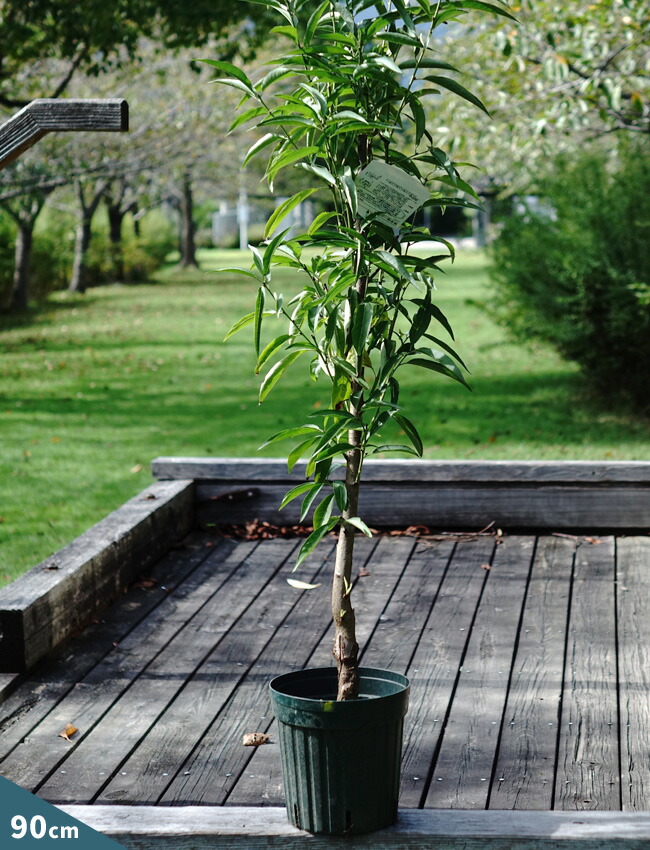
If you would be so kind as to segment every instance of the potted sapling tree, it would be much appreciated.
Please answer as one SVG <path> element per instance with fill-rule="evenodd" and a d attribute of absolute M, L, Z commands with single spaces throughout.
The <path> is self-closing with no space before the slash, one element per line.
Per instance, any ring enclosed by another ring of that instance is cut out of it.
<path fill-rule="evenodd" d="M 313 514 L 313 529 L 300 548 L 296 568 L 329 532 L 339 533 L 331 588 L 335 668 L 299 671 L 280 676 L 270 683 L 280 739 L 288 817 L 297 826 L 316 833 L 343 834 L 366 832 L 392 824 L 396 816 L 403 722 L 408 700 L 408 680 L 400 674 L 359 667 L 352 594 L 355 535 L 372 534 L 358 511 L 364 461 L 369 455 L 397 451 L 422 456 L 423 446 L 418 430 L 401 406 L 399 374 L 406 367 L 428 370 L 436 376 L 466 383 L 449 322 L 434 300 L 434 280 L 443 261 L 454 260 L 454 248 L 415 222 L 415 214 L 421 207 L 475 206 L 476 196 L 447 153 L 437 147 L 428 128 L 424 100 L 433 103 L 444 89 L 484 110 L 482 103 L 458 81 L 458 70 L 439 57 L 436 28 L 456 22 L 470 11 L 510 16 L 505 6 L 474 0 L 327 0 L 317 4 L 303 0 L 253 0 L 278 13 L 279 23 L 271 32 L 288 46 L 255 81 L 231 63 L 210 61 L 221 73 L 217 81 L 242 91 L 242 108 L 231 129 L 247 124 L 257 135 L 243 162 L 263 152 L 268 156 L 265 174 L 271 188 L 283 169 L 302 169 L 312 184 L 280 203 L 268 219 L 264 243 L 253 251 L 251 268 L 223 270 L 255 280 L 257 292 L 254 308 L 233 327 L 229 335 L 252 325 L 258 372 L 263 374 L 258 398 L 262 403 L 290 366 L 306 363 L 312 378 L 326 384 L 327 404 L 269 439 L 264 446 L 288 439 L 298 441 L 287 456 L 290 471 L 300 459 L 306 460 L 305 480 L 286 493 L 281 506 L 301 497 L 303 519 Z M 303 233 L 285 225 L 298 205 L 317 192 L 328 204 Z M 288 302 L 274 288 L 274 268 L 294 268 L 305 284 Z M 284 323 L 280 333 L 263 347 L 261 328 L 272 317 Z M 403 440 L 383 436 L 397 431 Z"/>

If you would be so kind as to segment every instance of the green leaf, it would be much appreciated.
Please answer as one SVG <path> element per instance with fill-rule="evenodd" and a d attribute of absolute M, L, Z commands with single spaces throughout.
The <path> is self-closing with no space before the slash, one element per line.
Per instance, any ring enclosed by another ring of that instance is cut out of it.
<path fill-rule="evenodd" d="M 457 68 L 445 62 L 431 59 L 426 57 L 424 57 L 417 59 L 406 59 L 400 63 L 400 68 L 404 70 L 418 68 L 418 69 L 423 68 L 424 69 L 428 68 L 453 71 L 460 73 Z"/>
<path fill-rule="evenodd" d="M 304 520 L 308 513 L 313 503 L 322 489 L 324 485 L 323 483 L 313 482 L 310 491 L 305 497 L 302 504 L 300 516 L 300 523 Z M 313 522 L 315 527 L 322 523 Z"/>
<path fill-rule="evenodd" d="M 434 84 L 446 89 L 466 100 L 481 109 L 486 115 L 490 114 L 485 106 L 480 99 L 473 94 L 461 84 L 450 78 L 433 75 L 425 78 Z"/>
<path fill-rule="evenodd" d="M 390 33 L 392 32 L 381 32 L 377 34 L 377 38 L 390 43 L 401 45 L 407 45 L 422 49 L 423 46 L 422 41 L 417 37 L 398 32 Z"/>
<path fill-rule="evenodd" d="M 332 484 L 334 495 L 338 509 L 342 512 L 346 510 L 348 506 L 348 497 L 346 485 L 341 481 L 335 480 Z"/>
<path fill-rule="evenodd" d="M 236 267 L 227 267 L 223 268 L 215 269 L 214 272 L 218 274 L 224 273 L 233 274 L 237 274 L 249 277 L 259 282 L 259 278 L 251 271 Z"/>
<path fill-rule="evenodd" d="M 453 340 L 454 336 L 452 328 L 447 318 L 439 307 L 423 299 L 413 299 L 413 303 L 421 305 L 426 303 L 428 312 L 441 324 L 443 325 Z"/>
<path fill-rule="evenodd" d="M 366 343 L 373 316 L 373 307 L 370 302 L 364 301 L 355 309 L 351 334 L 353 346 L 359 354 L 364 350 Z"/>
<path fill-rule="evenodd" d="M 224 338 L 224 341 L 226 341 L 232 336 L 239 331 L 250 324 L 255 320 L 255 312 L 251 312 L 238 320 L 233 325 L 228 332 Z"/>
<path fill-rule="evenodd" d="M 393 417 L 408 437 L 413 445 L 419 457 L 422 457 L 423 451 L 423 445 L 422 440 L 414 424 L 406 417 L 403 414 L 395 413 Z"/>
<path fill-rule="evenodd" d="M 332 530 L 339 522 L 339 518 L 335 517 L 330 519 L 328 523 L 314 530 L 306 539 L 300 548 L 298 557 L 294 569 L 297 569 L 303 561 L 307 558 L 320 542 L 326 534 Z"/>
<path fill-rule="evenodd" d="M 217 60 L 203 59 L 202 62 L 216 68 L 224 73 L 229 75 L 237 79 L 246 85 L 249 89 L 253 90 L 253 84 L 246 74 L 240 69 L 230 63 Z"/>
<path fill-rule="evenodd" d="M 304 148 L 292 149 L 284 152 L 274 159 L 267 168 L 266 175 L 271 182 L 280 170 L 310 156 L 320 153 L 320 148 L 316 146 L 309 146 Z M 309 190 L 310 193 L 316 190 Z"/>
<path fill-rule="evenodd" d="M 427 333 L 426 332 L 425 337 L 438 345 L 446 351 L 454 358 L 459 362 L 462 367 L 469 371 L 466 365 L 463 360 L 460 356 L 452 347 L 442 340 Z"/>
<path fill-rule="evenodd" d="M 265 238 L 268 238 L 269 234 L 272 233 L 279 223 L 303 201 L 319 189 L 312 188 L 300 191 L 279 205 L 270 216 L 267 222 L 265 230 Z"/>
<path fill-rule="evenodd" d="M 289 232 L 289 227 L 276 235 L 265 248 L 263 258 L 263 271 L 265 276 L 269 274 L 274 255 L 277 248 L 283 240 L 285 235 Z"/>
<path fill-rule="evenodd" d="M 348 202 L 352 215 L 356 217 L 358 208 L 358 202 L 356 186 L 350 174 L 343 174 L 341 178 L 345 196 Z"/>
<path fill-rule="evenodd" d="M 330 185 L 335 186 L 337 185 L 334 175 L 325 167 L 308 163 L 300 163 L 300 166 L 309 172 L 314 174 L 324 180 Z"/>
<path fill-rule="evenodd" d="M 315 485 L 314 482 L 309 481 L 301 484 L 293 488 L 286 493 L 280 505 L 279 509 L 281 510 L 294 499 L 310 490 L 316 486 L 320 487 L 321 485 Z"/>
<path fill-rule="evenodd" d="M 257 97 L 255 91 L 240 80 L 231 78 L 217 78 L 209 82 L 216 84 L 220 84 L 229 86 L 245 93 L 248 96 L 242 100 L 245 100 L 250 97 Z"/>
<path fill-rule="evenodd" d="M 331 516 L 334 502 L 334 494 L 330 493 L 319 504 L 314 513 L 313 521 L 314 527 L 319 527 L 328 522 Z"/>
<path fill-rule="evenodd" d="M 282 137 L 274 133 L 267 133 L 258 140 L 251 146 L 246 154 L 242 163 L 242 167 L 246 165 L 256 154 L 269 145 L 280 140 Z"/>
<path fill-rule="evenodd" d="M 305 36 L 304 41 L 307 46 L 311 44 L 315 33 L 321 20 L 330 7 L 330 0 L 326 0 L 315 9 L 308 20 L 305 30 Z"/>
<path fill-rule="evenodd" d="M 469 386 L 459 370 L 456 372 L 448 368 L 435 360 L 418 358 L 408 361 L 410 365 L 419 366 L 449 377 L 458 382 L 469 389 Z"/>
<path fill-rule="evenodd" d="M 315 425 L 305 424 L 307 425 L 297 426 L 281 430 L 269 438 L 259 446 L 260 450 L 276 442 L 308 434 L 314 435 L 311 440 L 305 442 L 312 442 L 316 440 L 322 429 Z"/>
<path fill-rule="evenodd" d="M 302 350 L 293 352 L 283 358 L 272 367 L 265 377 L 262 383 L 259 394 L 259 403 L 263 402 L 282 375 L 286 370 L 303 352 Z"/>
<path fill-rule="evenodd" d="M 426 117 L 422 105 L 417 97 L 412 97 L 409 102 L 415 125 L 416 133 L 416 147 L 420 142 L 422 137 L 426 131 Z"/>
<path fill-rule="evenodd" d="M 229 134 L 235 129 L 250 120 L 257 117 L 267 114 L 267 109 L 262 106 L 254 107 L 247 110 L 236 118 L 229 127 L 228 132 Z"/>
<path fill-rule="evenodd" d="M 354 446 L 347 442 L 342 442 L 326 447 L 317 453 L 312 460 L 317 463 L 324 460 L 327 460 L 355 448 Z"/>
<path fill-rule="evenodd" d="M 261 329 L 265 303 L 265 291 L 263 287 L 259 287 L 256 301 L 254 331 L 254 343 L 255 351 L 258 357 L 260 353 L 260 341 Z"/>
<path fill-rule="evenodd" d="M 290 339 L 289 334 L 283 334 L 278 336 L 266 345 L 259 357 L 254 372 L 258 375 L 261 369 L 270 357 Z"/>
<path fill-rule="evenodd" d="M 298 33 L 295 27 L 290 25 L 279 25 L 272 28 L 269 32 L 272 34 L 276 34 L 283 35 L 287 37 L 296 43 L 298 43 Z"/>
<path fill-rule="evenodd" d="M 331 218 L 336 217 L 337 213 L 335 212 L 326 212 L 328 211 L 318 214 L 308 229 L 308 235 L 312 235 L 319 230 L 321 226 L 331 219 Z"/>
<path fill-rule="evenodd" d="M 455 5 L 459 6 L 464 9 L 477 10 L 495 14 L 516 21 L 518 20 L 508 11 L 505 8 L 488 3 L 481 0 L 455 0 Z"/>
<path fill-rule="evenodd" d="M 344 520 L 346 524 L 351 525 L 361 531 L 365 535 L 372 538 L 372 532 L 365 523 L 360 517 L 352 517 Z"/>
<path fill-rule="evenodd" d="M 318 437 L 314 437 L 301 443 L 290 452 L 287 458 L 287 463 L 288 471 L 291 472 L 298 461 L 310 448 L 317 441 Z"/>

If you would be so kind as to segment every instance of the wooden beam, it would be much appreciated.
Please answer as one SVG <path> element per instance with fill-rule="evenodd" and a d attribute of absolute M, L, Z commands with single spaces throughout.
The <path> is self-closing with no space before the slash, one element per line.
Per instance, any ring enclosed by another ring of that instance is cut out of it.
<path fill-rule="evenodd" d="M 572 485 L 585 484 L 642 484 L 650 486 L 650 461 L 492 461 L 376 460 L 369 459 L 363 465 L 363 481 L 370 481 L 423 483 L 550 484 Z M 294 482 L 304 478 L 305 462 L 297 463 L 292 473 L 288 474 L 286 460 L 271 458 L 225 458 L 159 457 L 152 461 L 153 476 L 160 479 L 186 478 L 207 479 L 233 478 L 282 483 Z"/>
<path fill-rule="evenodd" d="M 650 462 L 552 462 L 368 460 L 363 467 L 360 511 L 366 522 L 375 527 L 403 527 L 422 524 L 435 529 L 480 529 L 492 522 L 506 530 L 550 530 L 597 531 L 646 529 L 650 524 Z M 290 475 L 283 459 L 157 458 L 152 465 L 153 475 L 159 479 L 192 478 L 197 482 L 197 515 L 200 522 L 240 524 L 255 518 L 275 524 L 290 525 L 298 521 L 300 499 L 279 513 L 279 505 L 288 488 L 304 480 L 305 464 L 297 464 Z"/>
<path fill-rule="evenodd" d="M 380 850 L 512 850 L 646 850 L 650 841 L 650 813 L 541 811 L 429 810 L 406 809 L 400 811 L 397 823 L 388 829 L 348 839 L 315 836 L 288 825 L 285 809 L 265 807 L 214 807 L 208 806 L 174 807 L 150 806 L 71 805 L 59 807 L 66 813 L 124 846 L 140 850 L 207 850 L 218 845 L 221 850 L 260 850 L 281 847 L 285 850 L 325 850 L 342 846 Z"/>
<path fill-rule="evenodd" d="M 156 562 L 171 546 L 192 529 L 194 521 L 193 482 L 189 481 L 157 482 L 119 508 L 63 549 L 0 590 L 0 674 L 26 671 L 55 647 L 89 622 L 95 614 L 123 592 L 136 576 Z"/>
<path fill-rule="evenodd" d="M 33 101 L 0 126 L 0 169 L 4 168 L 49 132 L 58 131 L 94 131 L 123 132 L 128 130 L 128 105 L 125 99 L 38 99 Z"/>

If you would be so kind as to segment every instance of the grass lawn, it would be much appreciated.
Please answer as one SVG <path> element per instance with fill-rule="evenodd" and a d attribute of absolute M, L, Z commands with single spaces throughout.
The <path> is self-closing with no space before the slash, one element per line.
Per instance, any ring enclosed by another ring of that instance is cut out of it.
<path fill-rule="evenodd" d="M 252 456 L 263 439 L 326 399 L 321 386 L 298 373 L 286 376 L 260 408 L 256 401 L 258 378 L 254 377 L 251 335 L 247 329 L 224 344 L 222 339 L 234 320 L 252 309 L 255 288 L 244 278 L 168 268 L 151 284 L 96 288 L 83 297 L 57 293 L 46 308 L 23 321 L 9 317 L 0 321 L 0 585 L 39 562 L 148 484 L 150 460 L 159 455 Z M 439 303 L 455 327 L 459 350 L 470 368 L 473 392 L 424 370 L 414 369 L 405 379 L 404 397 L 423 437 L 429 458 L 522 459 L 647 459 L 650 455 L 650 437 L 646 422 L 608 408 L 598 408 L 582 396 L 578 372 L 545 348 L 516 346 L 471 302 L 490 299 L 483 255 L 466 252 L 439 282 Z M 201 256 L 204 270 L 246 261 L 238 252 L 208 251 Z M 286 271 L 275 287 L 291 290 L 297 283 Z"/>

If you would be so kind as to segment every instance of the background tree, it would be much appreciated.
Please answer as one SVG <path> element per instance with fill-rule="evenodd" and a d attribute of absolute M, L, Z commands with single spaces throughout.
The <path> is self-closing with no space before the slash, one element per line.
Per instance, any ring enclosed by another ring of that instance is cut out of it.
<path fill-rule="evenodd" d="M 461 34 L 452 27 L 446 35 L 446 44 L 475 81 L 473 89 L 489 109 L 492 121 L 486 121 L 468 106 L 443 95 L 428 110 L 428 126 L 431 132 L 458 157 L 472 159 L 480 149 L 483 176 L 476 175 L 478 181 L 508 187 L 508 192 L 528 188 L 546 161 L 563 152 L 571 153 L 595 138 L 612 137 L 610 148 L 616 144 L 614 136 L 624 134 L 647 135 L 650 131 L 650 7 L 645 0 L 601 0 L 588 4 L 550 0 L 524 0 L 513 10 L 518 22 L 482 19 Z"/>
<path fill-rule="evenodd" d="M 3 0 L 0 21 L 0 105 L 13 108 L 23 106 L 35 97 L 57 97 L 64 92 L 77 72 L 96 75 L 139 58 L 143 37 L 153 38 L 163 51 L 172 51 L 182 47 L 211 43 L 223 58 L 248 55 L 267 34 L 265 9 L 250 4 L 226 0 L 195 0 L 191 4 L 178 0 L 119 0 L 109 3 L 86 0 L 71 3 L 67 0 Z M 54 59 L 60 60 L 60 72 L 54 80 L 43 81 L 43 65 Z"/>

